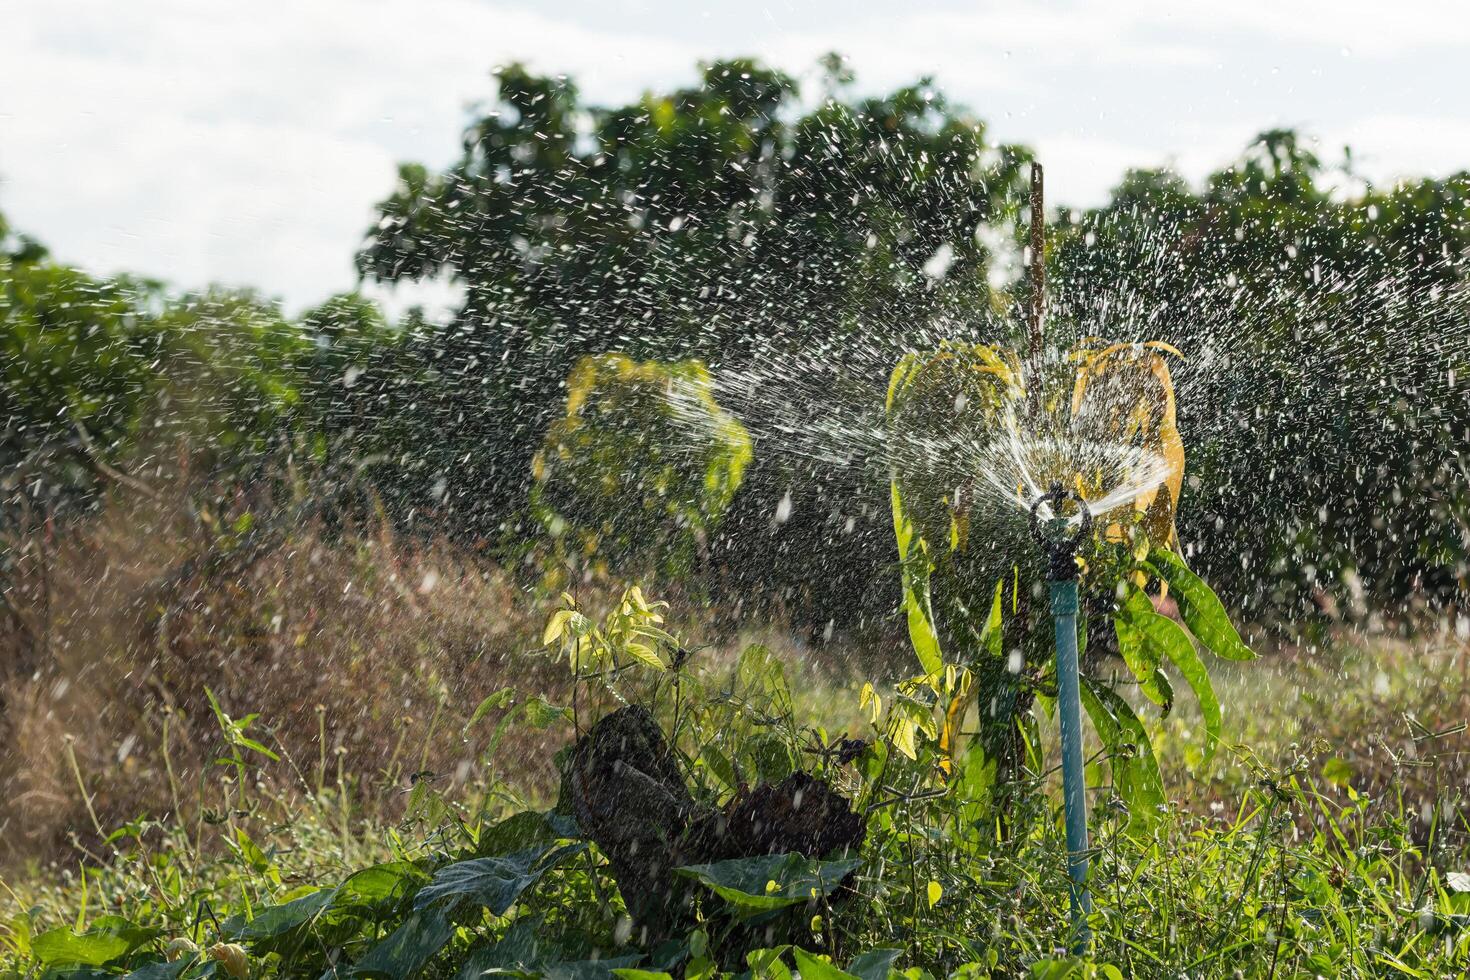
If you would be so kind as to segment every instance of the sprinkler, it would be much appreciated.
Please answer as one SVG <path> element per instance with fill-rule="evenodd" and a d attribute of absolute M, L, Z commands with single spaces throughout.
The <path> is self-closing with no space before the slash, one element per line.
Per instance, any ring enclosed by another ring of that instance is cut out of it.
<path fill-rule="evenodd" d="M 1052 615 L 1054 620 L 1067 849 L 1074 952 L 1084 952 L 1091 935 L 1086 921 L 1092 910 L 1091 894 L 1087 887 L 1088 859 L 1087 809 L 1083 765 L 1077 631 L 1078 595 L 1076 552 L 1092 529 L 1092 514 L 1084 500 L 1055 482 L 1048 492 L 1035 499 L 1030 508 L 1031 532 L 1048 556 Z M 1063 513 L 1063 505 L 1069 498 L 1076 503 L 1077 522 Z M 1049 503 L 1049 516 L 1042 516 L 1042 508 Z"/>

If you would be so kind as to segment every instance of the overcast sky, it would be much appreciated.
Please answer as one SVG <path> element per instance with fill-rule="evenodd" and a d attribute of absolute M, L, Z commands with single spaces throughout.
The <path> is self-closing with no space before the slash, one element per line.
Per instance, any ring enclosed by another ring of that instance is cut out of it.
<path fill-rule="evenodd" d="M 1462 0 L 1129 0 L 869 3 L 856 0 L 702 3 L 698 0 L 420 0 L 392 3 L 370 0 L 14 0 L 0 14 L 0 204 L 14 225 L 45 240 L 59 259 L 102 273 L 130 269 L 192 288 L 212 281 L 254 285 L 296 310 L 354 284 L 351 256 L 402 159 L 443 167 L 455 157 L 468 106 L 489 95 L 491 66 L 518 58 L 538 71 L 570 73 L 591 102 L 618 102 L 691 81 L 698 60 L 750 53 L 798 74 L 830 49 L 848 54 L 862 90 L 888 89 L 926 74 L 989 122 L 993 139 L 1036 145 L 1048 167 L 1049 198 L 1076 204 L 1099 203 L 1127 166 L 1169 164 L 1194 179 L 1234 157 L 1255 132 L 1277 124 L 1297 127 L 1319 139 L 1319 153 L 1333 160 L 1349 142 L 1362 172 L 1378 179 L 1470 169 L 1470 4 Z"/>

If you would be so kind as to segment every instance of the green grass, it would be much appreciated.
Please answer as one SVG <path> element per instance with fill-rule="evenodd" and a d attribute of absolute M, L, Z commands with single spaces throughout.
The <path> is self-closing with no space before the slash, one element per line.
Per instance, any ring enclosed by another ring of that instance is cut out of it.
<path fill-rule="evenodd" d="M 447 800 L 425 781 L 403 795 L 403 818 L 390 826 L 371 819 L 389 788 L 344 780 L 291 792 L 266 791 L 262 774 L 280 764 L 230 738 L 229 719 L 220 719 L 225 763 L 199 792 L 187 820 L 135 821 L 73 867 L 34 867 L 6 883 L 0 977 L 463 976 L 494 963 L 519 975 L 607 977 L 618 966 L 691 977 L 746 973 L 774 977 L 998 976 L 1458 976 L 1470 969 L 1470 867 L 1457 789 L 1465 735 L 1444 717 L 1463 710 L 1467 688 L 1452 646 L 1347 645 L 1220 677 L 1228 745 L 1203 765 L 1198 722 L 1182 707 L 1156 727 L 1155 743 L 1175 802 L 1156 814 L 1129 813 L 1099 766 L 1093 797 L 1093 942 L 1085 957 L 1073 959 L 1059 809 L 1045 736 L 1026 780 L 983 799 L 966 771 L 946 784 L 933 779 L 932 759 L 907 760 L 879 740 L 850 767 L 793 754 L 780 766 L 807 765 L 869 809 L 868 836 L 849 887 L 801 891 L 809 863 L 776 871 L 748 860 L 693 888 L 691 916 L 666 942 L 635 934 L 604 858 L 571 827 L 499 783 Z M 733 791 L 700 761 L 707 745 L 735 751 L 758 735 L 798 746 L 826 735 L 812 727 L 823 711 L 851 718 L 855 696 L 824 691 L 821 704 L 795 702 L 778 664 L 759 656 L 742 660 L 729 677 L 639 667 L 621 693 L 649 701 L 682 752 L 682 769 L 698 799 L 725 800 Z M 518 721 L 571 735 L 559 708 L 522 709 Z M 578 709 L 587 719 L 598 711 L 590 681 Z M 487 708 L 481 748 L 504 708 Z"/>

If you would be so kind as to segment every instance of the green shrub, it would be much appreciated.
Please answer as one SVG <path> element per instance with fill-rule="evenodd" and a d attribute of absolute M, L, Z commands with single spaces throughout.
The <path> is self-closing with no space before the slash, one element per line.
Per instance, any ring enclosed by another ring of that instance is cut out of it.
<path fill-rule="evenodd" d="M 582 358 L 568 377 L 566 414 L 552 425 L 533 464 L 532 512 L 567 557 L 592 568 L 651 566 L 677 576 L 692 573 L 694 561 L 733 498 L 751 456 L 751 441 L 743 426 L 714 400 L 708 372 L 701 362 L 638 362 L 617 353 Z"/>

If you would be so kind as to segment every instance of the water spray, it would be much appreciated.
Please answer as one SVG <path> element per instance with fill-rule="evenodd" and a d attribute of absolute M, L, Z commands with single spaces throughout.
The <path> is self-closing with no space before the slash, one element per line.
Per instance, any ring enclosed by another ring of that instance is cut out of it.
<path fill-rule="evenodd" d="M 1074 950 L 1080 952 L 1086 948 L 1091 935 L 1086 921 L 1093 908 L 1088 886 L 1088 836 L 1086 792 L 1083 763 L 1077 618 L 1079 606 L 1077 548 L 1092 533 L 1092 514 L 1085 501 L 1056 482 L 1031 504 L 1031 532 L 1048 556 L 1052 616 L 1054 620 L 1057 676 L 1057 702 L 1059 715 L 1071 913 Z M 1068 517 L 1063 508 L 1069 499 L 1075 502 L 1076 513 Z"/>

